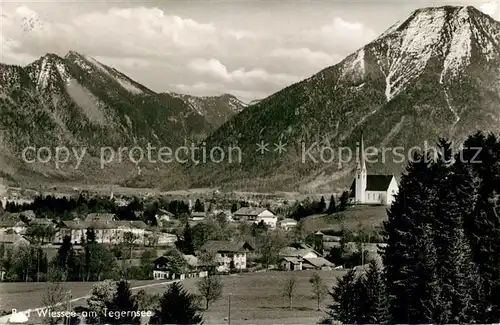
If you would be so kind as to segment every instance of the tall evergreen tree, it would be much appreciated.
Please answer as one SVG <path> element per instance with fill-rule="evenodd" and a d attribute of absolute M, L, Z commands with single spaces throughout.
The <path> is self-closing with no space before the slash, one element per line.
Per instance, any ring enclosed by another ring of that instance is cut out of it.
<path fill-rule="evenodd" d="M 371 324 L 386 324 L 390 319 L 388 306 L 389 307 L 385 282 L 382 271 L 376 260 L 371 260 L 369 264 L 369 268 L 363 280 L 364 290 L 366 291 L 365 295 L 366 299 L 363 304 L 365 313 L 363 314 L 364 323 Z"/>
<path fill-rule="evenodd" d="M 419 233 L 421 233 L 424 226 L 432 223 L 436 189 L 429 180 L 433 178 L 429 165 L 424 156 L 415 155 L 407 168 L 406 173 L 402 176 L 398 193 L 388 212 L 388 221 L 384 223 L 384 235 L 387 246 L 382 250 L 382 254 L 387 282 L 387 288 L 390 301 L 390 314 L 394 323 L 413 323 L 424 319 L 418 314 L 422 312 L 419 303 L 414 300 L 419 298 L 415 284 L 415 275 L 418 264 L 418 258 L 422 253 L 417 246 Z"/>
<path fill-rule="evenodd" d="M 315 212 L 320 213 L 326 212 L 325 211 L 326 207 L 326 203 L 324 197 L 322 196 L 317 206 L 317 211 Z"/>
<path fill-rule="evenodd" d="M 333 299 L 333 303 L 327 307 L 327 317 L 331 320 L 339 321 L 345 324 L 352 324 L 357 323 L 361 316 L 359 313 L 360 307 L 363 302 L 359 300 L 362 298 L 358 291 L 358 282 L 355 270 L 351 270 L 341 278 L 337 278 L 337 284 L 329 294 Z"/>
<path fill-rule="evenodd" d="M 410 270 L 407 285 L 411 294 L 409 298 L 409 302 L 405 307 L 408 313 L 408 323 L 420 324 L 443 323 L 446 318 L 448 310 L 447 306 L 449 303 L 442 298 L 441 291 L 440 280 L 438 274 L 436 273 L 438 260 L 436 249 L 433 238 L 433 229 L 429 223 L 423 224 L 414 232 L 417 237 L 415 245 L 415 250 L 416 258 L 413 265 L 409 265 Z M 397 316 L 401 317 L 398 313 Z"/>
<path fill-rule="evenodd" d="M 203 203 L 198 199 L 195 201 L 194 210 L 196 212 L 205 212 L 205 208 Z"/>
<path fill-rule="evenodd" d="M 125 315 L 118 317 L 109 317 L 107 314 L 106 321 L 107 324 L 140 324 L 141 320 L 139 316 L 132 314 L 138 312 L 138 307 L 134 297 L 131 291 L 129 282 L 125 280 L 120 281 L 116 282 L 116 290 L 112 300 L 106 303 L 107 310 L 120 313 L 125 311 Z"/>
<path fill-rule="evenodd" d="M 449 323 L 460 323 L 477 321 L 474 317 L 478 316 L 476 311 L 480 309 L 479 302 L 483 300 L 479 298 L 480 285 L 476 266 L 473 262 L 468 238 L 464 234 L 464 219 L 473 214 L 476 198 L 476 189 L 471 178 L 463 172 L 463 162 L 452 156 L 451 143 L 442 139 L 438 142 L 439 153 L 433 167 L 433 173 L 438 190 L 434 222 L 434 236 L 438 261 L 437 272 L 440 276 L 440 281 L 442 288 L 441 294 L 445 302 L 440 306 L 443 310 L 443 317 L 442 322 Z M 453 165 L 452 159 L 456 161 Z"/>
<path fill-rule="evenodd" d="M 189 222 L 187 222 L 184 229 L 183 233 L 182 250 L 184 254 L 189 255 L 194 255 L 195 248 L 194 248 L 192 231 L 190 227 Z"/>
<path fill-rule="evenodd" d="M 71 237 L 66 235 L 63 239 L 63 243 L 61 245 L 58 250 L 57 259 L 57 265 L 60 269 L 61 270 L 65 272 L 67 269 L 67 265 L 68 257 L 72 248 Z"/>
<path fill-rule="evenodd" d="M 200 308 L 197 303 L 196 297 L 185 290 L 180 283 L 176 282 L 170 285 L 168 289 L 161 298 L 158 306 L 150 320 L 150 324 L 202 324 L 202 316 L 199 312 Z"/>
<path fill-rule="evenodd" d="M 336 205 L 334 195 L 331 195 L 330 200 L 327 211 L 328 214 L 332 214 L 336 212 Z"/>
<path fill-rule="evenodd" d="M 486 323 L 496 322 L 500 321 L 500 256 L 498 252 L 500 248 L 500 209 L 496 208 L 500 205 L 498 194 L 500 191 L 500 145 L 496 137 L 491 134 L 485 137 L 480 131 L 465 141 L 459 158 L 461 175 L 476 180 L 477 197 L 473 205 L 473 213 L 465 215 L 464 226 L 466 234 L 470 241 L 473 258 L 479 270 L 484 298 L 484 305 L 480 307 L 479 321 Z"/>
<path fill-rule="evenodd" d="M 349 199 L 349 193 L 348 191 L 344 191 L 340 197 L 339 202 L 340 200 L 338 210 L 341 211 L 342 211 L 346 210 L 348 205 Z"/>

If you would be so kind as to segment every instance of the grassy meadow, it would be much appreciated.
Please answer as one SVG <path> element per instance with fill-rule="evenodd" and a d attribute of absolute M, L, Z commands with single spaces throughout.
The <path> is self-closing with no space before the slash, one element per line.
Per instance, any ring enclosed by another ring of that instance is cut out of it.
<path fill-rule="evenodd" d="M 250 323 L 269 324 L 277 324 L 315 323 L 324 315 L 324 311 L 317 311 L 317 305 L 312 296 L 311 287 L 309 280 L 313 272 L 309 271 L 281 272 L 272 271 L 256 273 L 246 273 L 223 277 L 224 290 L 222 298 L 212 304 L 208 310 L 204 312 L 205 324 L 219 324 L 226 323 L 229 311 L 229 294 L 231 294 L 231 323 L 238 324 Z M 5 311 L 14 308 L 20 310 L 41 307 L 43 303 L 43 295 L 47 287 L 46 283 L 0 283 L 0 308 Z M 297 277 L 297 287 L 292 310 L 288 306 L 288 301 L 282 295 L 282 280 L 292 276 Z M 143 289 L 152 294 L 160 294 L 166 290 L 167 285 L 159 281 L 131 281 L 132 287 L 151 285 Z M 68 288 L 71 289 L 73 299 L 87 295 L 94 283 L 68 283 Z M 336 276 L 342 275 L 345 271 L 319 271 L 329 289 L 335 284 Z M 183 286 L 190 292 L 197 293 L 195 278 L 182 281 Z M 72 306 L 85 305 L 85 299 L 81 299 L 72 303 Z M 329 296 L 322 302 L 322 309 L 331 302 Z M 42 321 L 31 317 L 30 322 Z"/>

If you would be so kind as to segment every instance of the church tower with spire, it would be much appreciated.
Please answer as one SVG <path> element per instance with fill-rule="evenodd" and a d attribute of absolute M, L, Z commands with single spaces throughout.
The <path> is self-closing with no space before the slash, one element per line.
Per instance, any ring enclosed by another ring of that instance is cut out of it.
<path fill-rule="evenodd" d="M 366 164 L 363 134 L 361 133 L 358 149 L 357 162 L 357 166 L 354 179 L 350 188 L 350 201 L 359 204 L 380 204 L 391 205 L 398 191 L 398 183 L 394 175 L 386 174 L 368 174 Z"/>
<path fill-rule="evenodd" d="M 366 165 L 364 157 L 364 145 L 363 134 L 361 134 L 359 145 L 359 151 L 357 157 L 357 165 L 355 183 L 355 201 L 359 203 L 364 203 L 366 200 L 365 196 L 367 184 L 367 172 Z"/>

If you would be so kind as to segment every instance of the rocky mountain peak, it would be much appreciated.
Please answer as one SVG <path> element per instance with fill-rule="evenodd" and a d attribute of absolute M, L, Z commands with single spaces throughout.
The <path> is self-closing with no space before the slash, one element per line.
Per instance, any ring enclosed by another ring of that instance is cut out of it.
<path fill-rule="evenodd" d="M 424 72 L 427 67 L 437 65 L 441 67 L 440 78 L 441 85 L 458 77 L 473 63 L 481 64 L 489 62 L 498 57 L 500 50 L 500 23 L 471 6 L 459 7 L 449 6 L 432 7 L 415 10 L 408 18 L 395 24 L 374 41 L 362 49 L 363 53 L 370 52 L 374 55 L 386 79 L 386 100 L 390 101 Z"/>
<path fill-rule="evenodd" d="M 274 176 L 274 187 L 283 189 L 283 184 L 290 184 L 290 190 L 300 186 L 319 188 L 339 185 L 342 179 L 350 180 L 353 165 L 343 165 L 337 170 L 335 164 L 320 163 L 303 155 L 304 151 L 299 144 L 327 144 L 333 147 L 354 146 L 361 131 L 365 136 L 365 142 L 378 148 L 422 146 L 424 142 L 433 143 L 440 136 L 459 142 L 475 131 L 498 131 L 500 120 L 498 108 L 500 101 L 500 23 L 473 7 L 442 6 L 418 9 L 389 28 L 377 38 L 348 56 L 336 65 L 324 69 L 311 77 L 282 90 L 249 107 L 221 127 L 206 140 L 207 145 L 226 143 L 252 144 L 261 142 L 274 143 L 279 140 L 293 145 L 285 156 L 266 157 L 264 161 L 253 159 L 254 146 L 240 145 L 249 158 L 229 172 L 226 166 L 206 166 L 205 170 L 192 172 L 195 186 L 202 187 L 224 177 L 236 184 L 249 184 L 251 179 L 264 178 L 268 187 L 272 187 L 269 174 Z M 370 166 L 372 172 L 381 171 L 399 173 L 403 165 L 394 163 L 387 156 L 385 162 Z M 322 147 L 318 145 L 308 152 L 320 153 Z M 272 174 L 279 169 L 283 174 Z"/>

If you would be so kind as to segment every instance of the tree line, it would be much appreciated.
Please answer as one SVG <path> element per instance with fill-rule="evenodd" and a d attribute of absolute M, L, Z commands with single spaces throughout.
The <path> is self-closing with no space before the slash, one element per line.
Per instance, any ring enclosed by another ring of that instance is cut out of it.
<path fill-rule="evenodd" d="M 308 216 L 315 214 L 333 214 L 339 212 L 345 211 L 349 204 L 349 191 L 344 191 L 338 200 L 339 202 L 337 206 L 336 200 L 334 195 L 331 195 L 328 206 L 327 205 L 324 197 L 322 196 L 319 201 L 307 199 L 302 202 L 300 202 L 295 206 L 290 214 L 290 217 L 298 221 Z"/>
<path fill-rule="evenodd" d="M 476 133 L 466 140 L 462 149 L 455 153 L 450 142 L 442 139 L 438 142 L 438 150 L 414 156 L 401 179 L 397 196 L 388 212 L 388 220 L 384 225 L 384 238 L 387 246 L 381 250 L 384 268 L 373 265 L 361 276 L 352 270 L 341 279 L 332 292 L 334 300 L 325 321 L 336 320 L 347 323 L 497 323 L 500 319 L 500 210 L 497 202 L 500 191 L 500 143 L 495 136 Z M 372 278 L 372 284 L 368 286 L 366 278 Z"/>

